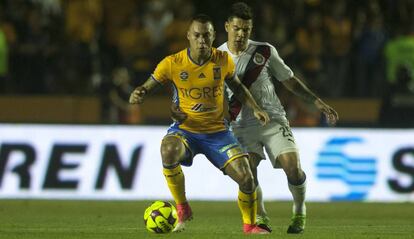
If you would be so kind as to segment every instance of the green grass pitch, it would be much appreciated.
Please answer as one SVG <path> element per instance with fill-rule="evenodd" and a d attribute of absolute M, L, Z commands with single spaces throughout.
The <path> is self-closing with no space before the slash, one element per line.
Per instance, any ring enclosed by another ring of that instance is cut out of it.
<path fill-rule="evenodd" d="M 149 201 L 63 201 L 33 200 L 0 200 L 0 238 L 9 239 L 20 238 L 35 239 L 96 238 L 123 238 L 140 239 L 151 238 L 210 239 L 221 238 L 225 239 L 248 238 L 313 238 L 317 239 L 356 238 L 367 238 L 380 239 L 393 238 L 397 239 L 414 238 L 414 203 L 393 203 L 389 204 L 381 203 L 307 203 L 308 214 L 307 227 L 303 235 L 289 235 L 285 233 L 290 220 L 291 202 L 266 202 L 274 231 L 269 235 L 243 235 L 241 231 L 241 218 L 236 202 L 224 202 L 214 201 L 210 202 L 196 201 L 191 202 L 194 214 L 194 220 L 189 223 L 187 230 L 181 233 L 158 235 L 147 232 L 144 226 L 142 217 L 145 209 L 150 203 Z"/>

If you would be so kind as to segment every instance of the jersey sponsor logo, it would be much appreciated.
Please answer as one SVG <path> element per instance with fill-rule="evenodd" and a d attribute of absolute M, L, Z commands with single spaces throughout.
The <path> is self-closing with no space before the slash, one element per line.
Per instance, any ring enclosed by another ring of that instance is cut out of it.
<path fill-rule="evenodd" d="M 181 71 L 180 75 L 180 79 L 183 81 L 187 81 L 187 80 L 189 76 L 189 74 L 185 71 Z"/>
<path fill-rule="evenodd" d="M 214 67 L 213 70 L 213 76 L 214 80 L 220 80 L 221 78 L 221 67 Z"/>
<path fill-rule="evenodd" d="M 201 108 L 203 104 L 194 104 L 194 105 L 191 109 L 192 111 L 196 111 L 200 108 Z"/>
<path fill-rule="evenodd" d="M 181 96 L 185 98 L 198 99 L 205 98 L 203 99 L 210 98 L 216 98 L 223 95 L 223 91 L 221 86 L 215 86 L 213 87 L 193 88 L 179 88 L 180 92 L 181 92 Z"/>
<path fill-rule="evenodd" d="M 317 178 L 321 180 L 338 181 L 344 184 L 349 190 L 343 194 L 334 195 L 330 198 L 332 201 L 349 200 L 363 200 L 367 195 L 375 183 L 377 174 L 377 160 L 372 156 L 350 155 L 347 150 L 351 144 L 364 144 L 363 139 L 359 137 L 336 137 L 331 139 L 326 143 L 324 148 L 319 152 L 318 159 L 316 163 L 317 174 Z"/>
<path fill-rule="evenodd" d="M 254 56 L 253 57 L 253 62 L 257 65 L 262 65 L 264 64 L 266 59 L 265 58 L 263 55 L 257 52 L 256 52 Z"/>
<path fill-rule="evenodd" d="M 199 74 L 198 78 L 201 79 L 206 78 L 205 74 L 204 73 L 200 73 L 202 74 Z"/>
<path fill-rule="evenodd" d="M 206 106 L 205 104 L 197 103 L 196 105 L 195 103 L 191 109 L 191 111 L 196 112 L 211 112 L 216 110 L 218 108 L 215 106 Z"/>

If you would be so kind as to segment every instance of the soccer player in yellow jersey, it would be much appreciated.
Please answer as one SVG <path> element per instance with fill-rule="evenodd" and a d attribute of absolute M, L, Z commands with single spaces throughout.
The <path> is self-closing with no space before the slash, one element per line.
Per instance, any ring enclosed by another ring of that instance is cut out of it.
<path fill-rule="evenodd" d="M 190 44 L 189 48 L 164 58 L 159 64 L 152 75 L 143 85 L 136 88 L 130 96 L 130 104 L 143 103 L 145 97 L 159 86 L 170 82 L 174 89 L 174 102 L 176 107 L 186 115 L 186 120 L 174 123 L 169 129 L 161 144 L 161 152 L 164 174 L 169 188 L 177 206 L 178 214 L 178 224 L 174 231 L 182 231 L 185 227 L 185 223 L 192 218 L 192 212 L 185 194 L 184 176 L 180 165 L 191 166 L 193 158 L 198 153 L 204 154 L 211 163 L 225 174 L 229 176 L 239 185 L 238 203 L 242 216 L 244 234 L 264 234 L 269 233 L 256 225 L 256 187 L 246 154 L 227 127 L 224 118 L 224 82 L 231 88 L 238 99 L 252 109 L 256 118 L 264 125 L 269 121 L 268 115 L 256 103 L 247 89 L 241 83 L 235 74 L 234 64 L 230 56 L 225 52 L 212 48 L 212 44 L 215 38 L 215 33 L 211 19 L 205 15 L 197 15 L 191 22 L 187 35 Z"/>
<path fill-rule="evenodd" d="M 232 4 L 225 26 L 229 39 L 217 49 L 225 51 L 232 57 L 236 66 L 236 73 L 240 78 L 243 84 L 249 89 L 259 106 L 267 112 L 271 121 L 265 126 L 258 124 L 251 110 L 241 105 L 233 97 L 232 92 L 228 92 L 232 130 L 234 134 L 250 156 L 251 169 L 255 178 L 257 198 L 257 214 L 256 225 L 270 232 L 269 218 L 265 209 L 260 185 L 257 180 L 257 168 L 260 162 L 265 159 L 265 149 L 274 168 L 282 168 L 287 176 L 288 186 L 293 198 L 292 220 L 286 232 L 295 234 L 304 232 L 306 221 L 306 207 L 305 203 L 306 187 L 306 175 L 301 167 L 298 148 L 288 122 L 285 111 L 275 91 L 274 79 L 279 81 L 292 92 L 312 104 L 325 115 L 329 123 L 334 125 L 338 119 L 338 113 L 323 101 L 314 93 L 299 79 L 293 73 L 280 57 L 275 47 L 265 42 L 253 41 L 249 39 L 253 28 L 253 18 L 252 9 L 246 4 L 242 2 Z M 178 121 L 185 118 L 185 114 L 172 107 L 172 116 Z"/>

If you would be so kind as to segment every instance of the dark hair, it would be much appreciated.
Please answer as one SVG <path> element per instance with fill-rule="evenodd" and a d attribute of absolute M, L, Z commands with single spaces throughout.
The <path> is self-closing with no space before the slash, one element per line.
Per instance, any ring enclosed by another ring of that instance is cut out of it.
<path fill-rule="evenodd" d="M 205 14 L 198 14 L 193 17 L 191 22 L 195 22 L 194 21 L 202 23 L 211 23 L 209 24 L 213 25 L 212 18 L 209 16 Z"/>
<path fill-rule="evenodd" d="M 245 20 L 251 20 L 253 19 L 253 15 L 252 10 L 246 3 L 242 2 L 237 2 L 233 4 L 232 5 L 229 12 L 228 18 L 229 22 L 231 19 L 236 17 Z"/>

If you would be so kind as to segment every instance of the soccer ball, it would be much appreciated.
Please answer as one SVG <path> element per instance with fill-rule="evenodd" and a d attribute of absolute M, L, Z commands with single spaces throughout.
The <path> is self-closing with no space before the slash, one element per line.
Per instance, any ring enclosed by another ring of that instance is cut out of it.
<path fill-rule="evenodd" d="M 176 208 L 168 202 L 160 201 L 156 201 L 150 205 L 145 211 L 144 216 L 144 222 L 146 227 L 148 231 L 155 233 L 168 233 L 172 231 L 176 226 L 178 221 Z"/>

